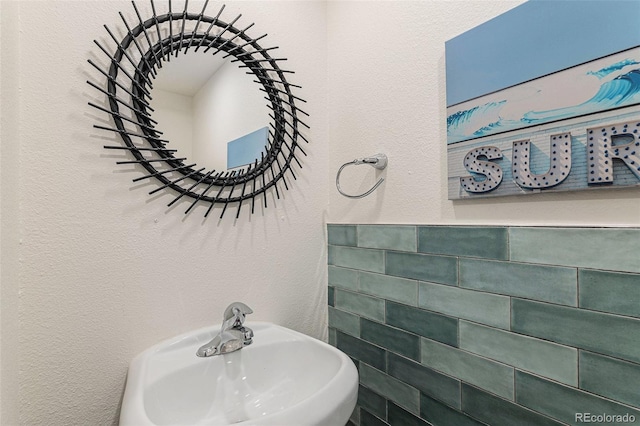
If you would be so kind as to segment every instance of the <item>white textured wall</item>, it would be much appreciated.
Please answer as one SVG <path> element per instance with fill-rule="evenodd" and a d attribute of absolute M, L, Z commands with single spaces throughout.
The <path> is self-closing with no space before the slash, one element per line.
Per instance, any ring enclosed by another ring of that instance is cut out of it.
<path fill-rule="evenodd" d="M 19 136 L 19 89 L 16 79 L 18 72 L 18 51 L 11 48 L 11 36 L 19 31 L 19 26 L 15 16 L 17 9 L 17 3 L 9 2 L 0 2 L 0 46 L 2 50 L 0 61 L 0 234 L 0 418 L 0 425 L 11 425 L 17 423 L 18 415 L 18 400 L 17 391 L 19 382 L 18 347 L 19 257 L 18 251 L 19 235 L 19 192 L 17 188 L 19 180 L 19 144 L 15 142 Z"/>
<path fill-rule="evenodd" d="M 389 167 L 381 174 L 366 166 L 345 168 L 341 181 L 344 190 L 352 194 L 368 189 L 379 176 L 386 176 L 386 181 L 375 193 L 364 199 L 352 200 L 342 197 L 331 185 L 329 221 L 351 223 L 412 223 L 584 225 L 640 225 L 640 193 L 637 189 L 550 194 L 454 202 L 447 200 L 445 74 L 444 42 L 518 5 L 523 1 L 489 0 L 444 1 L 424 0 L 420 1 L 330 2 L 328 23 L 329 65 L 330 180 L 334 178 L 340 164 L 381 151 L 389 156 Z"/>
<path fill-rule="evenodd" d="M 153 109 L 153 117 L 162 126 L 157 126 L 157 130 L 162 132 L 161 138 L 170 141 L 171 148 L 178 151 L 173 155 L 178 158 L 186 157 L 193 160 L 193 133 L 194 133 L 192 97 L 154 87 L 150 104 Z M 198 159 L 198 163 L 202 167 L 209 167 L 213 165 L 206 159 Z M 187 59 L 181 55 L 180 59 Z"/>
<path fill-rule="evenodd" d="M 169 209 L 165 205 L 175 197 L 169 193 L 148 196 L 157 183 L 132 183 L 132 179 L 143 174 L 142 168 L 115 165 L 116 160 L 130 158 L 124 154 L 103 150 L 102 145 L 118 143 L 113 134 L 91 128 L 106 116 L 86 105 L 89 100 L 101 98 L 84 81 L 100 76 L 86 61 L 90 58 L 104 63 L 104 54 L 92 43 L 94 38 L 114 47 L 102 25 L 118 28 L 120 9 L 132 20 L 135 15 L 129 1 L 21 1 L 18 10 L 2 1 L 2 77 L 7 59 L 15 59 L 12 86 L 2 90 L 2 334 L 2 374 L 3 424 L 37 425 L 106 425 L 115 423 L 129 361 L 139 352 L 158 341 L 195 328 L 219 322 L 222 311 L 230 301 L 242 300 L 255 310 L 252 319 L 276 322 L 320 338 L 326 333 L 326 253 L 323 222 L 328 196 L 327 168 L 326 75 L 325 4 L 321 2 L 227 2 L 225 17 L 243 14 L 244 26 L 256 22 L 251 34 L 269 33 L 265 43 L 279 47 L 289 67 L 297 72 L 289 80 L 304 87 L 295 93 L 308 100 L 311 143 L 294 188 L 263 212 L 260 207 L 252 217 L 246 204 L 237 223 L 231 209 L 220 223 L 214 215 L 204 221 L 205 205 L 185 218 L 186 202 Z M 17 138 L 5 138 L 5 109 L 16 119 Z M 5 318 L 5 299 L 19 302 L 14 317 Z M 19 277 L 19 282 L 5 280 L 5 258 Z M 15 31 L 4 33 L 6 12 Z M 21 243 L 7 252 L 4 237 L 13 237 L 6 244 Z M 155 1 L 160 13 L 168 3 Z M 138 2 L 141 9 L 151 8 L 149 2 Z M 216 13 L 219 2 L 208 5 Z"/>
<path fill-rule="evenodd" d="M 258 89 L 258 84 L 254 82 L 255 76 L 246 74 L 246 68 L 239 68 L 239 63 L 232 63 L 228 61 L 219 68 L 193 98 L 194 122 L 194 142 L 193 147 L 195 158 L 214 158 L 210 165 L 215 166 L 216 170 L 227 170 L 227 146 L 229 142 L 268 125 L 271 120 L 269 116 L 270 111 L 267 107 L 266 94 Z"/>

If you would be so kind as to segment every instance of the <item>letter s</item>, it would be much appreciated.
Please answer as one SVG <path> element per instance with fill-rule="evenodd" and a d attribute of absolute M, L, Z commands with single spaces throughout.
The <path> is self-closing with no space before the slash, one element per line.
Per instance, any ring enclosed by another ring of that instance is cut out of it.
<path fill-rule="evenodd" d="M 489 161 L 483 161 L 478 159 L 483 156 L 488 160 L 502 159 L 503 155 L 499 148 L 492 146 L 483 146 L 485 147 L 476 148 L 468 152 L 463 161 L 466 170 L 472 173 L 483 175 L 486 179 L 478 181 L 473 176 L 463 177 L 460 178 L 460 184 L 467 192 L 476 193 L 481 193 L 488 192 L 499 186 L 503 178 L 503 173 L 502 168 L 498 165 Z"/>

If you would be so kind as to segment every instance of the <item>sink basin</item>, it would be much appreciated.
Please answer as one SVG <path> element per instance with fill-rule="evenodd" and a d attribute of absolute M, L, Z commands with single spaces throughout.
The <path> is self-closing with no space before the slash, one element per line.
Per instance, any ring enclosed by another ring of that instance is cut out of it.
<path fill-rule="evenodd" d="M 120 425 L 270 425 L 286 426 L 319 425 L 342 426 L 347 422 L 356 404 L 358 384 L 358 373 L 351 359 L 339 350 L 323 342 L 281 326 L 262 322 L 247 322 L 255 334 L 252 344 L 232 353 L 204 358 L 195 355 L 197 349 L 215 336 L 220 326 L 201 329 L 162 342 L 141 353 L 130 364 L 120 417 Z"/>

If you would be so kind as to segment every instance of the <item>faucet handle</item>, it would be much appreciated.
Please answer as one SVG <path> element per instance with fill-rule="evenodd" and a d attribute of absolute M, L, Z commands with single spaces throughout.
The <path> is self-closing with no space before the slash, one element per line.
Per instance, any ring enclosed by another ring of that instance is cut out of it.
<path fill-rule="evenodd" d="M 245 304 L 240 302 L 232 303 L 225 309 L 223 317 L 223 322 L 227 322 L 229 320 L 234 319 L 234 324 L 231 326 L 243 324 L 246 315 L 253 313 L 253 310 Z"/>

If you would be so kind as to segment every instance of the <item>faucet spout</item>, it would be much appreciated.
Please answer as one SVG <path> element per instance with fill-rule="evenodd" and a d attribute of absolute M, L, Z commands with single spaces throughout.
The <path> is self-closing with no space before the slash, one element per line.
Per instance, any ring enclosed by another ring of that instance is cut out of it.
<path fill-rule="evenodd" d="M 202 346 L 197 350 L 196 355 L 200 357 L 206 357 L 228 353 L 241 349 L 243 347 L 252 343 L 253 335 L 253 331 L 249 328 L 243 326 L 246 316 L 254 311 L 246 305 L 240 302 L 234 302 L 226 308 L 223 316 L 223 320 L 220 332 L 208 343 Z"/>

